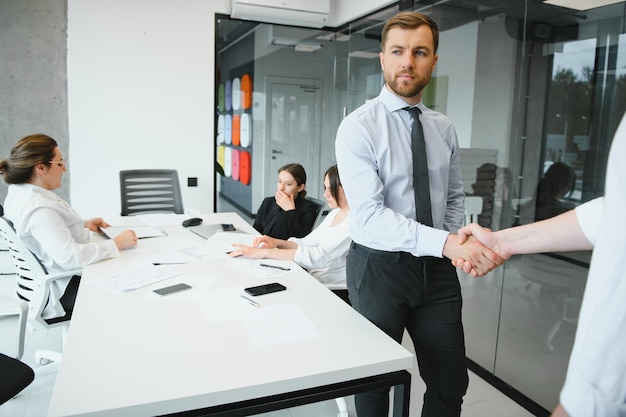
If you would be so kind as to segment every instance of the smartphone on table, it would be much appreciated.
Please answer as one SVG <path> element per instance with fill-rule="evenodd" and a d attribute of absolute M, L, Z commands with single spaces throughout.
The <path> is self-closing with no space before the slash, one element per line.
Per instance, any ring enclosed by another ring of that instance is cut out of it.
<path fill-rule="evenodd" d="M 179 283 L 171 286 L 166 287 L 153 290 L 153 292 L 159 295 L 163 296 L 182 291 L 192 288 L 187 284 L 183 283 Z"/>
<path fill-rule="evenodd" d="M 264 295 L 267 294 L 285 290 L 287 288 L 280 283 L 275 282 L 252 287 L 246 288 L 243 290 L 248 294 L 254 296 Z"/>

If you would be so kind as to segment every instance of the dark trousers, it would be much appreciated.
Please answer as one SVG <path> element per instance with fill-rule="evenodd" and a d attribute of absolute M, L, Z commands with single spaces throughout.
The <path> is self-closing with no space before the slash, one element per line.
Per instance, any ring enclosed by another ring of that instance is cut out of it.
<path fill-rule="evenodd" d="M 411 338 L 417 355 L 420 374 L 426 385 L 422 416 L 459 416 L 463 397 L 469 384 L 465 358 L 464 334 L 461 319 L 461 292 L 456 271 L 448 259 L 426 257 L 418 258 L 407 253 L 378 251 L 353 243 L 347 256 L 347 283 L 350 301 L 355 309 L 400 344 L 405 327 Z M 358 417 L 387 417 L 389 409 L 389 389 L 355 395 L 355 401 Z"/>

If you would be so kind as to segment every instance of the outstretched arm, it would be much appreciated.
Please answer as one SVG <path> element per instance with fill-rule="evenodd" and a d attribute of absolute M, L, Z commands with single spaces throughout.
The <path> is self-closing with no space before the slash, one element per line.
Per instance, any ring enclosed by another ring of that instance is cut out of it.
<path fill-rule="evenodd" d="M 256 248 L 266 248 L 270 249 L 272 248 L 289 249 L 293 249 L 297 248 L 297 244 L 291 241 L 273 238 L 267 235 L 263 235 L 254 239 L 251 245 Z"/>
<path fill-rule="evenodd" d="M 293 260 L 295 255 L 296 249 L 282 249 L 274 248 L 274 249 L 262 247 L 254 247 L 241 244 L 234 244 L 232 245 L 238 248 L 228 253 L 230 257 L 235 257 L 242 256 L 255 259 L 265 259 L 267 258 L 272 259 Z"/>
<path fill-rule="evenodd" d="M 577 218 L 575 210 L 571 210 L 558 216 L 537 222 L 493 232 L 476 224 L 471 224 L 459 230 L 459 242 L 463 243 L 468 237 L 472 236 L 493 250 L 503 259 L 507 259 L 516 254 L 524 254 L 561 251 L 590 250 L 593 246 L 584 233 Z M 476 268 L 469 259 L 462 257 L 452 261 L 457 267 L 474 276 L 482 272 L 485 268 Z"/>
<path fill-rule="evenodd" d="M 462 243 L 460 237 L 451 233 L 444 244 L 443 255 L 451 260 L 460 259 L 467 260 L 471 267 L 471 274 L 476 277 L 484 275 L 496 267 L 502 264 L 504 261 L 498 254 L 486 246 L 473 236 L 465 234 Z"/>

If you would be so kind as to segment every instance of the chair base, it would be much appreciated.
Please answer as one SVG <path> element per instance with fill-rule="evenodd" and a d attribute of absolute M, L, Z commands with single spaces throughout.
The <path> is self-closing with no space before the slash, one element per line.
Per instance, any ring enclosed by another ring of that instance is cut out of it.
<path fill-rule="evenodd" d="M 58 361 L 50 362 L 44 365 L 38 367 L 34 369 L 35 375 L 37 377 L 45 376 L 57 373 L 61 362 L 60 360 Z"/>
<path fill-rule="evenodd" d="M 40 349 L 40 350 L 35 351 L 35 363 L 39 365 L 46 365 L 52 363 L 57 363 L 61 361 L 62 355 L 60 352 L 45 350 Z"/>
<path fill-rule="evenodd" d="M 335 399 L 339 410 L 337 417 L 349 417 L 348 412 L 347 403 L 344 397 L 340 397 Z"/>

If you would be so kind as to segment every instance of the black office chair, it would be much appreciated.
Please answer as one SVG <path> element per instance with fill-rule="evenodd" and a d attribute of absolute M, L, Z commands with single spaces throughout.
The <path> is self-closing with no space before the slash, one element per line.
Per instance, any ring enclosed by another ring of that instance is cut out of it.
<path fill-rule="evenodd" d="M 325 201 L 315 198 L 307 196 L 306 199 L 315 203 L 316 207 L 316 218 L 314 223 L 312 229 L 314 229 L 321 223 L 323 219 L 328 213 L 329 212 Z"/>
<path fill-rule="evenodd" d="M 170 213 L 183 214 L 184 212 L 180 186 L 177 170 L 155 169 L 147 169 L 145 170 L 126 170 L 120 171 L 121 213 L 122 216 L 154 213 Z"/>
<path fill-rule="evenodd" d="M 0 378 L 0 405 L 6 402 L 17 395 L 33 381 L 35 376 L 34 370 L 20 360 L 23 355 L 25 331 L 28 308 L 27 304 L 23 301 L 13 297 L 0 295 L 0 304 L 5 310 L 0 314 L 0 318 L 4 318 L 17 316 L 17 326 L 16 348 L 11 357 L 4 353 L 0 353 L 0 368 L 2 371 L 2 378 Z"/>

